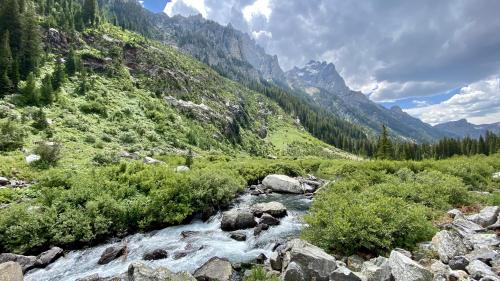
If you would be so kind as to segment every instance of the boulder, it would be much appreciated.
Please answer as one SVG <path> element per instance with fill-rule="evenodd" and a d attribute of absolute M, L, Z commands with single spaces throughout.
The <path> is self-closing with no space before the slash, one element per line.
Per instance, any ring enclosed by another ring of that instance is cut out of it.
<path fill-rule="evenodd" d="M 486 264 L 478 260 L 475 260 L 470 262 L 470 263 L 466 268 L 467 271 L 472 278 L 478 280 L 484 277 L 491 276 L 495 276 L 495 274 L 490 267 Z"/>
<path fill-rule="evenodd" d="M 457 218 L 459 219 L 455 218 L 451 225 L 451 228 L 461 235 L 463 237 L 465 237 L 473 234 L 479 232 L 484 231 L 483 227 L 477 224 L 462 217 Z"/>
<path fill-rule="evenodd" d="M 226 231 L 230 231 L 255 227 L 257 224 L 255 220 L 252 212 L 248 209 L 235 209 L 228 211 L 224 212 L 222 217 L 221 226 L 222 230 Z"/>
<path fill-rule="evenodd" d="M 468 237 L 467 236 L 468 240 L 472 245 L 474 249 L 478 249 L 488 247 L 495 247 L 499 245 L 500 245 L 500 239 L 498 239 L 496 234 L 491 234 L 485 233 L 483 234 L 474 234 Z"/>
<path fill-rule="evenodd" d="M 262 231 L 269 229 L 269 225 L 261 223 L 259 224 L 258 224 L 256 228 L 254 230 L 254 236 L 258 236 Z"/>
<path fill-rule="evenodd" d="M 0 281 L 23 281 L 23 273 L 21 265 L 15 262 L 11 261 L 3 263 L 0 264 Z"/>
<path fill-rule="evenodd" d="M 364 262 L 364 259 L 358 255 L 352 255 L 347 258 L 347 266 L 350 270 L 358 272 L 361 271 L 362 266 Z"/>
<path fill-rule="evenodd" d="M 362 279 L 346 267 L 338 267 L 337 269 L 330 274 L 330 280 L 341 281 L 361 281 Z"/>
<path fill-rule="evenodd" d="M 25 159 L 28 164 L 30 164 L 37 161 L 41 159 L 42 158 L 38 155 L 34 154 L 27 155 Z"/>
<path fill-rule="evenodd" d="M 329 280 L 331 274 L 337 267 L 335 258 L 329 255 L 319 248 L 309 243 L 299 239 L 295 239 L 288 242 L 284 250 L 285 252 L 283 259 L 284 277 L 284 281 L 307 280 L 325 281 Z"/>
<path fill-rule="evenodd" d="M 271 226 L 275 225 L 279 225 L 280 221 L 276 218 L 266 213 L 265 215 L 264 213 L 260 219 L 259 224 L 265 224 Z"/>
<path fill-rule="evenodd" d="M 21 267 L 23 272 L 25 272 L 31 269 L 35 266 L 36 262 L 36 257 L 34 256 L 26 256 L 9 253 L 4 253 L 0 254 L 0 263 L 10 262 L 9 261 L 18 263 Z"/>
<path fill-rule="evenodd" d="M 468 276 L 467 272 L 466 272 L 462 270 L 452 270 L 448 275 L 448 281 L 464 281 L 468 280 Z"/>
<path fill-rule="evenodd" d="M 40 267 L 42 268 L 45 267 L 56 260 L 63 255 L 63 249 L 58 247 L 53 247 L 47 251 L 44 252 L 37 256 L 35 267 Z"/>
<path fill-rule="evenodd" d="M 277 202 L 269 202 L 265 203 L 261 203 L 255 204 L 251 207 L 252 212 L 253 211 L 254 215 L 259 217 L 263 214 L 265 213 L 277 218 L 279 218 L 283 217 L 287 215 L 287 210 L 285 206 L 281 203 Z"/>
<path fill-rule="evenodd" d="M 281 272 L 282 268 L 282 264 L 283 260 L 281 255 L 277 252 L 272 252 L 269 258 L 270 262 L 271 269 Z"/>
<path fill-rule="evenodd" d="M 391 281 L 392 275 L 391 270 L 388 259 L 384 257 L 377 257 L 363 263 L 361 270 L 361 273 L 365 276 L 367 281 Z"/>
<path fill-rule="evenodd" d="M 442 261 L 438 260 L 435 260 L 430 266 L 429 268 L 432 273 L 436 274 L 440 274 L 445 276 L 449 273 L 450 269 L 448 265 L 445 265 Z"/>
<path fill-rule="evenodd" d="M 246 241 L 247 237 L 245 233 L 238 232 L 234 232 L 232 233 L 231 233 L 230 237 L 235 240 L 238 241 Z"/>
<path fill-rule="evenodd" d="M 115 245 L 117 246 L 112 246 L 105 249 L 105 250 L 102 254 L 98 262 L 101 265 L 106 264 L 114 260 L 123 255 L 126 251 L 127 247 L 122 245 Z"/>
<path fill-rule="evenodd" d="M 495 223 L 500 212 L 500 207 L 496 206 L 489 206 L 484 208 L 477 214 L 478 215 L 473 217 L 472 221 L 484 227 L 490 226 L 491 225 Z"/>
<path fill-rule="evenodd" d="M 217 257 L 213 257 L 204 264 L 194 272 L 194 277 L 199 281 L 210 281 L 214 280 L 223 281 L 230 281 L 233 274 L 233 269 L 231 264 L 228 260 L 219 258 Z"/>
<path fill-rule="evenodd" d="M 300 194 L 304 193 L 304 192 L 299 181 L 293 178 L 289 177 L 285 175 L 269 175 L 264 178 L 262 183 L 266 188 L 270 188 L 272 191 L 280 193 L 289 193 Z"/>
<path fill-rule="evenodd" d="M 422 266 L 403 254 L 397 251 L 392 251 L 389 258 L 389 265 L 391 269 L 391 272 L 395 280 L 396 281 L 431 281 L 433 278 L 433 274 Z"/>
<path fill-rule="evenodd" d="M 151 157 L 144 157 L 143 161 L 144 161 L 145 164 L 164 164 L 164 162 L 153 158 Z"/>
<path fill-rule="evenodd" d="M 129 265 L 127 272 L 128 281 L 161 281 L 165 280 L 172 281 L 197 281 L 190 273 L 184 272 L 174 273 L 167 269 L 162 267 L 154 269 L 140 262 L 135 262 Z"/>
<path fill-rule="evenodd" d="M 464 256 L 456 256 L 450 259 L 448 264 L 451 269 L 454 270 L 465 270 L 467 265 L 470 263 L 469 259 Z"/>
<path fill-rule="evenodd" d="M 446 230 L 442 230 L 435 235 L 432 240 L 432 244 L 438 253 L 441 261 L 445 263 L 448 263 L 450 259 L 456 256 L 467 254 L 468 250 L 462 239 L 459 235 L 454 232 Z"/>
<path fill-rule="evenodd" d="M 485 247 L 483 248 L 479 248 L 474 250 L 470 252 L 465 256 L 469 261 L 478 260 L 488 264 L 492 262 L 494 260 L 496 260 L 500 258 L 500 254 L 495 250 L 489 247 Z"/>
<path fill-rule="evenodd" d="M 459 210 L 457 209 L 453 209 L 447 212 L 447 213 L 450 218 L 458 218 L 463 216 L 463 213 Z"/>
<path fill-rule="evenodd" d="M 145 253 L 144 252 L 143 259 L 146 260 L 155 260 L 164 259 L 168 257 L 168 253 L 166 250 L 162 249 L 154 249 L 156 250 L 149 251 Z"/>
<path fill-rule="evenodd" d="M 10 184 L 10 181 L 5 177 L 0 177 L 0 186 L 5 186 Z"/>
<path fill-rule="evenodd" d="M 187 238 L 200 234 L 200 231 L 182 231 L 181 233 L 181 237 L 183 238 Z"/>
<path fill-rule="evenodd" d="M 262 253 L 260 254 L 256 257 L 255 262 L 257 264 L 264 264 L 264 263 L 267 259 L 266 255 Z"/>
<path fill-rule="evenodd" d="M 189 167 L 181 165 L 182 166 L 178 166 L 175 168 L 175 172 L 180 173 L 187 172 L 191 169 Z"/>

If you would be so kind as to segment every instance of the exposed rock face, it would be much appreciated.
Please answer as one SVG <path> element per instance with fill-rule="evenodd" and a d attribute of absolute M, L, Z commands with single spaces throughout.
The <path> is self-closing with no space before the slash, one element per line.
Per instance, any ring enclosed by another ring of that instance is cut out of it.
<path fill-rule="evenodd" d="M 437 251 L 442 262 L 446 263 L 450 262 L 448 261 L 455 256 L 463 255 L 467 253 L 467 248 L 463 242 L 460 236 L 452 231 L 442 230 L 435 235 L 432 240 L 433 245 Z"/>
<path fill-rule="evenodd" d="M 162 281 L 166 280 L 171 281 L 193 281 L 197 280 L 190 274 L 185 272 L 174 273 L 165 268 L 160 268 L 154 269 L 145 265 L 145 264 L 138 262 L 130 264 L 127 273 L 128 281 Z"/>
<path fill-rule="evenodd" d="M 124 254 L 126 250 L 126 246 L 123 246 L 119 245 L 117 246 L 113 246 L 106 248 L 104 252 L 102 254 L 98 262 L 98 264 L 103 265 L 101 264 L 106 264 L 116 259 Z"/>
<path fill-rule="evenodd" d="M 0 281 L 23 281 L 23 273 L 21 265 L 15 262 L 9 261 L 10 262 L 1 263 L 0 266 Z"/>
<path fill-rule="evenodd" d="M 155 260 L 164 259 L 168 257 L 168 253 L 166 250 L 162 249 L 157 249 L 152 251 L 144 253 L 143 258 L 145 260 Z"/>
<path fill-rule="evenodd" d="M 377 257 L 363 263 L 361 273 L 366 277 L 367 281 L 390 281 L 392 277 L 391 268 L 390 268 L 388 259 L 384 257 Z"/>
<path fill-rule="evenodd" d="M 60 32 L 56 29 L 52 28 L 49 28 L 46 39 L 48 44 L 50 45 L 52 49 L 63 50 L 67 50 L 68 48 L 68 43 L 66 37 Z"/>
<path fill-rule="evenodd" d="M 255 204 L 251 207 L 252 212 L 253 211 L 254 215 L 259 217 L 264 213 L 268 214 L 274 217 L 278 218 L 286 216 L 287 212 L 287 210 L 285 206 L 281 203 L 277 202 L 269 202 L 265 203 L 261 203 Z"/>
<path fill-rule="evenodd" d="M 307 280 L 325 281 L 330 280 L 330 275 L 337 267 L 335 258 L 329 255 L 319 248 L 299 239 L 295 239 L 287 243 L 283 260 L 284 281 Z"/>
<path fill-rule="evenodd" d="M 257 224 L 255 220 L 252 212 L 248 209 L 234 209 L 223 213 L 221 225 L 222 230 L 229 231 L 250 228 L 255 227 Z"/>
<path fill-rule="evenodd" d="M 393 277 L 394 277 L 395 281 L 431 281 L 433 278 L 433 274 L 422 266 L 409 258 L 403 254 L 396 251 L 392 251 L 389 258 L 389 263 Z"/>
<path fill-rule="evenodd" d="M 231 263 L 225 259 L 217 258 L 219 257 L 214 257 L 208 261 L 198 269 L 195 271 L 194 276 L 198 281 L 210 281 L 214 280 L 225 281 L 230 281 L 233 273 L 233 269 Z"/>
<path fill-rule="evenodd" d="M 37 257 L 36 263 L 35 267 L 45 267 L 56 260 L 63 255 L 63 249 L 58 247 L 54 247 L 49 250 L 42 253 L 38 256 Z"/>
<path fill-rule="evenodd" d="M 22 271 L 25 272 L 34 267 L 36 262 L 36 257 L 34 256 L 26 256 L 9 253 L 3 253 L 1 254 L 0 255 L 0 263 L 10 262 L 9 261 L 18 263 L 22 268 Z"/>
<path fill-rule="evenodd" d="M 293 178 L 289 177 L 285 175 L 269 175 L 264 178 L 262 183 L 265 187 L 269 188 L 275 192 L 288 193 L 300 194 L 304 193 L 299 181 Z"/>

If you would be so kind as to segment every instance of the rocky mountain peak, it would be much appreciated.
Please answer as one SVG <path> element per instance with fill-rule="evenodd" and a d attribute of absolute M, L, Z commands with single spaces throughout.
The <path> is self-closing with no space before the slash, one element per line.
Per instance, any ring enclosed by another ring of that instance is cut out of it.
<path fill-rule="evenodd" d="M 344 91 L 349 90 L 345 83 L 344 79 L 340 75 L 337 71 L 334 64 L 323 61 L 323 62 L 311 60 L 304 67 L 300 68 L 296 67 L 286 73 L 288 80 L 294 84 L 300 81 L 299 85 L 300 84 L 305 84 L 326 89 L 330 91 L 340 92 Z"/>

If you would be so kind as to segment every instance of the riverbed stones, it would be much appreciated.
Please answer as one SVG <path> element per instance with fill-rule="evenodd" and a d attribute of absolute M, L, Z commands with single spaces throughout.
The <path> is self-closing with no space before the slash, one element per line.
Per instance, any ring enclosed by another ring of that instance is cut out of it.
<path fill-rule="evenodd" d="M 478 280 L 479 280 L 484 277 L 488 277 L 493 276 L 494 278 L 496 274 L 494 273 L 488 265 L 478 260 L 475 260 L 470 262 L 470 264 L 466 267 L 467 271 L 472 278 Z"/>
<path fill-rule="evenodd" d="M 9 185 L 10 183 L 10 181 L 5 177 L 0 177 L 0 186 L 2 186 Z"/>
<path fill-rule="evenodd" d="M 156 250 L 149 251 L 144 254 L 143 257 L 144 260 L 158 260 L 168 258 L 168 253 L 166 250 L 162 249 L 154 249 Z"/>
<path fill-rule="evenodd" d="M 463 237 L 465 237 L 484 230 L 485 229 L 481 226 L 473 222 L 468 220 L 463 217 L 456 217 L 452 223 L 451 224 L 451 228 L 454 230 Z"/>
<path fill-rule="evenodd" d="M 234 232 L 232 233 L 231 233 L 230 237 L 235 240 L 238 241 L 246 241 L 247 237 L 245 233 L 239 232 Z"/>
<path fill-rule="evenodd" d="M 489 206 L 484 208 L 477 214 L 472 216 L 470 220 L 484 227 L 490 226 L 491 225 L 495 223 L 500 212 L 500 207 L 496 206 Z"/>
<path fill-rule="evenodd" d="M 254 232 L 254 236 L 258 236 L 262 231 L 269 229 L 269 225 L 262 223 L 260 223 L 255 227 Z"/>
<path fill-rule="evenodd" d="M 403 254 L 397 251 L 392 251 L 389 258 L 389 263 L 393 277 L 394 277 L 395 281 L 431 281 L 433 278 L 433 274 L 428 270 L 419 264 Z"/>
<path fill-rule="evenodd" d="M 461 237 L 457 233 L 450 231 L 446 230 L 442 230 L 435 235 L 432 240 L 432 243 L 437 252 L 439 256 L 441 261 L 445 263 L 448 263 L 450 259 L 456 256 L 467 254 L 468 250 Z"/>
<path fill-rule="evenodd" d="M 364 260 L 361 256 L 357 255 L 352 255 L 347 258 L 347 267 L 351 270 L 358 272 L 361 271 L 362 266 L 364 262 Z"/>
<path fill-rule="evenodd" d="M 251 209 L 253 212 L 255 216 L 259 217 L 263 214 L 265 213 L 277 218 L 279 218 L 283 217 L 287 215 L 287 210 L 285 206 L 281 203 L 273 201 L 274 202 L 260 203 L 259 203 L 252 205 Z"/>
<path fill-rule="evenodd" d="M 266 188 L 270 188 L 272 191 L 280 193 L 287 193 L 300 194 L 304 193 L 300 183 L 298 180 L 285 175 L 267 175 L 262 182 L 262 183 Z"/>
<path fill-rule="evenodd" d="M 15 262 L 10 261 L 0 264 L 0 281 L 23 281 L 23 273 L 21 265 Z"/>
<path fill-rule="evenodd" d="M 452 270 L 465 270 L 467 265 L 470 263 L 469 259 L 464 256 L 456 256 L 450 259 L 448 264 Z"/>
<path fill-rule="evenodd" d="M 44 252 L 37 256 L 36 262 L 35 265 L 36 267 L 40 267 L 42 268 L 57 260 L 59 257 L 63 256 L 63 249 L 59 247 L 52 247 L 52 248 Z"/>
<path fill-rule="evenodd" d="M 165 280 L 172 281 L 195 281 L 196 279 L 190 274 L 186 272 L 173 273 L 166 268 L 162 267 L 154 269 L 140 262 L 135 262 L 129 265 L 127 273 L 128 281 L 161 281 Z"/>
<path fill-rule="evenodd" d="M 270 261 L 270 265 L 273 270 L 280 271 L 282 270 L 282 266 L 283 260 L 282 256 L 277 252 L 272 252 L 269 258 Z"/>
<path fill-rule="evenodd" d="M 36 262 L 36 257 L 34 256 L 29 256 L 19 255 L 11 253 L 4 253 L 0 254 L 0 263 L 10 262 L 9 261 L 18 263 L 21 267 L 23 272 L 25 272 L 34 267 Z"/>
<path fill-rule="evenodd" d="M 279 225 L 280 221 L 276 218 L 266 213 L 267 214 L 263 214 L 259 221 L 260 224 L 265 224 L 270 226 Z"/>
<path fill-rule="evenodd" d="M 221 226 L 222 230 L 226 231 L 230 231 L 250 228 L 255 227 L 257 224 L 254 218 L 253 212 L 248 209 L 234 209 L 229 211 L 224 212 L 222 217 Z"/>
<path fill-rule="evenodd" d="M 298 239 L 293 239 L 287 243 L 283 259 L 283 263 L 284 281 L 308 280 L 325 281 L 330 280 L 330 275 L 337 267 L 335 258 L 329 255 L 319 248 L 305 241 Z"/>
<path fill-rule="evenodd" d="M 214 280 L 223 281 L 230 281 L 233 273 L 233 269 L 231 263 L 227 259 L 223 259 L 218 257 L 213 257 L 204 264 L 194 272 L 194 277 L 199 281 L 210 281 Z"/>
<path fill-rule="evenodd" d="M 98 262 L 101 265 L 106 264 L 116 259 L 124 254 L 125 254 L 127 247 L 122 245 L 114 245 L 116 246 L 111 246 L 105 249 L 105 250 L 102 254 Z"/>

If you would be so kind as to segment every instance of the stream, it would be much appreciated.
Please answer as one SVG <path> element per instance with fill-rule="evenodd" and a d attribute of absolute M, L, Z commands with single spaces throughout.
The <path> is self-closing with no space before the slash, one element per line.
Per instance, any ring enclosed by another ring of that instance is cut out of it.
<path fill-rule="evenodd" d="M 269 228 L 258 236 L 254 236 L 253 229 L 242 230 L 247 236 L 247 241 L 237 241 L 230 238 L 230 232 L 225 232 L 220 229 L 222 214 L 218 213 L 205 222 L 197 219 L 188 224 L 168 227 L 161 230 L 147 233 L 140 233 L 128 236 L 121 241 L 69 252 L 46 268 L 30 270 L 24 280 L 33 281 L 59 280 L 71 281 L 97 273 L 101 277 L 115 276 L 127 271 L 129 264 L 138 261 L 142 261 L 143 253 L 157 249 L 166 249 L 169 254 L 168 258 L 159 260 L 142 262 L 153 267 L 165 267 L 174 272 L 185 271 L 192 273 L 212 257 L 226 258 L 233 263 L 253 261 L 258 255 L 262 253 L 269 257 L 275 243 L 285 241 L 290 238 L 298 236 L 304 224 L 301 218 L 309 208 L 311 201 L 302 195 L 280 194 L 275 193 L 257 196 L 253 196 L 248 193 L 245 193 L 236 199 L 230 208 L 248 207 L 256 203 L 276 201 L 286 206 L 288 210 L 288 215 L 280 220 L 280 224 Z M 108 246 L 123 244 L 127 240 L 128 252 L 126 258 L 121 257 L 105 265 L 98 265 L 97 263 L 102 253 Z M 175 254 L 181 252 L 188 253 L 183 257 L 175 260 Z M 185 238 L 180 233 L 184 231 L 196 231 Z"/>

